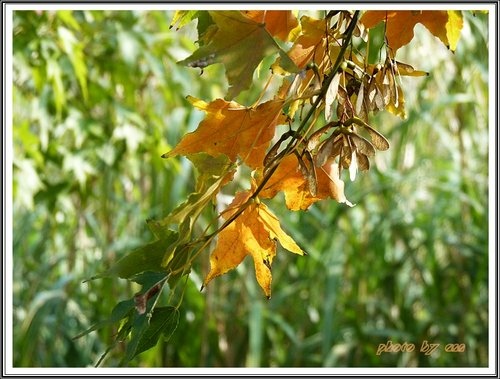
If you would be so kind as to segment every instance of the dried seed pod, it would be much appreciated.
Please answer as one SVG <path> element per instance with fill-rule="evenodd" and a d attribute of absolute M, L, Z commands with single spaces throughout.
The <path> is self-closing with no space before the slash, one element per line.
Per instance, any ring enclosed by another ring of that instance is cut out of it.
<path fill-rule="evenodd" d="M 338 121 L 335 122 L 331 122 L 322 127 L 316 131 L 308 138 L 307 143 L 307 148 L 310 152 L 311 151 L 315 150 L 319 143 L 319 141 L 322 135 L 328 132 L 328 129 L 335 127 L 339 125 Z"/>
<path fill-rule="evenodd" d="M 351 162 L 349 166 L 349 172 L 350 180 L 353 181 L 355 180 L 358 168 L 357 158 L 356 151 L 353 151 L 351 157 Z"/>
<path fill-rule="evenodd" d="M 315 167 L 322 167 L 326 162 L 329 158 L 334 156 L 333 154 L 335 145 L 338 141 L 342 141 L 342 136 L 337 130 L 328 138 L 322 142 L 315 157 Z"/>
<path fill-rule="evenodd" d="M 268 167 L 269 165 L 277 156 L 282 143 L 286 140 L 291 136 L 295 135 L 295 131 L 291 130 L 282 134 L 278 141 L 273 145 L 266 155 L 263 162 L 264 166 L 264 167 Z"/>
<path fill-rule="evenodd" d="M 364 154 L 368 156 L 374 156 L 375 154 L 375 149 L 374 147 L 368 140 L 361 136 L 353 132 L 350 136 L 351 141 L 359 152 Z"/>
<path fill-rule="evenodd" d="M 355 111 L 353 106 L 350 100 L 347 90 L 343 87 L 339 85 L 337 96 L 338 101 L 337 112 L 337 118 L 343 120 L 341 119 L 349 118 L 353 117 Z"/>
<path fill-rule="evenodd" d="M 358 125 L 363 127 L 369 134 L 371 139 L 372 144 L 376 149 L 381 151 L 388 150 L 390 146 L 389 143 L 385 137 L 361 119 L 357 117 L 353 117 L 350 121 Z"/>
<path fill-rule="evenodd" d="M 339 161 L 341 165 L 342 168 L 347 169 L 350 167 L 351 163 L 352 153 L 353 149 L 348 145 L 343 145 L 341 151 L 340 158 L 339 156 Z"/>
<path fill-rule="evenodd" d="M 307 178 L 309 191 L 314 198 L 317 194 L 317 177 L 315 167 L 313 162 L 313 158 L 311 154 L 308 150 L 305 150 L 305 154 L 306 160 L 308 167 L 308 175 L 305 177 Z"/>
<path fill-rule="evenodd" d="M 390 146 L 388 141 L 384 136 L 367 124 L 364 127 L 368 132 L 370 136 L 371 140 L 372 143 L 375 148 L 381 151 L 383 151 L 388 150 Z"/>
<path fill-rule="evenodd" d="M 429 76 L 429 73 L 425 71 L 415 70 L 414 67 L 408 64 L 397 61 L 393 59 L 392 58 L 392 62 L 395 64 L 397 74 L 401 76 L 401 75 L 406 76 Z"/>
<path fill-rule="evenodd" d="M 356 151 L 358 168 L 359 168 L 360 171 L 365 171 L 369 170 L 370 166 L 370 163 L 368 158 L 365 154 L 361 153 L 358 151 Z"/>
<path fill-rule="evenodd" d="M 307 160 L 304 161 L 301 155 L 296 152 L 296 156 L 298 160 L 300 170 L 302 174 L 306 179 L 308 184 L 308 189 L 312 196 L 316 196 L 317 192 L 317 180 L 315 168 L 313 163 L 313 159 L 309 151 L 304 150 L 303 154 Z"/>
<path fill-rule="evenodd" d="M 337 156 L 341 154 L 341 150 L 343 145 L 344 145 L 344 140 L 345 136 L 343 134 L 336 137 L 333 144 L 333 148 L 331 154 L 331 158 L 335 158 Z"/>

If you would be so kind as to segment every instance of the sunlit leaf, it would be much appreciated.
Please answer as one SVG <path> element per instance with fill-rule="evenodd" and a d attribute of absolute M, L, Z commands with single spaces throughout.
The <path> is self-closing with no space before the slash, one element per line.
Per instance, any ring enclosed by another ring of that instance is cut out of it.
<path fill-rule="evenodd" d="M 254 11 L 242 11 L 246 16 L 256 22 L 265 24 L 265 28 L 273 37 L 277 37 L 284 41 L 288 41 L 291 34 L 293 35 L 293 31 L 299 27 L 298 21 L 291 10 L 258 10 Z"/>
<path fill-rule="evenodd" d="M 298 68 L 305 68 L 305 66 L 311 62 L 320 63 L 325 56 L 326 46 L 324 42 L 326 38 L 325 34 L 326 26 L 326 21 L 323 19 L 316 19 L 306 16 L 302 16 L 300 20 L 302 30 L 302 34 L 297 39 L 288 53 L 290 58 Z"/>
<path fill-rule="evenodd" d="M 180 11 L 176 11 L 170 25 L 170 29 L 171 28 L 175 27 L 177 30 L 181 28 L 186 25 L 194 19 L 197 18 L 200 11 L 194 10 L 182 10 Z"/>
<path fill-rule="evenodd" d="M 386 37 L 389 45 L 393 50 L 394 53 L 401 47 L 409 43 L 412 39 L 414 35 L 414 26 L 418 23 L 423 24 L 431 33 L 437 37 L 449 48 L 454 52 L 462 27 L 462 17 L 460 13 L 456 11 L 451 13 L 448 11 L 392 11 L 368 11 L 363 14 L 361 21 L 367 28 L 372 28 L 380 22 L 386 21 Z"/>
<path fill-rule="evenodd" d="M 206 103 L 201 100 L 190 97 L 187 99 L 196 107 L 206 112 L 207 116 L 200 124 L 197 130 L 186 135 L 175 148 L 164 156 L 169 157 L 181 154 L 186 155 L 194 153 L 205 152 L 214 156 L 225 154 L 234 162 L 238 156 L 249 166 L 253 168 L 262 167 L 269 144 L 275 133 L 275 127 L 280 124 L 284 124 L 286 119 L 282 112 L 283 100 L 274 100 L 261 104 L 255 108 L 244 107 L 234 102 L 227 102 L 221 98 L 210 103 Z"/>
<path fill-rule="evenodd" d="M 210 258 L 210 271 L 204 279 L 204 287 L 215 277 L 222 275 L 238 266 L 248 254 L 253 258 L 256 277 L 259 284 L 267 297 L 271 297 L 271 283 L 272 279 L 271 270 L 272 262 L 276 254 L 276 240 L 288 251 L 301 255 L 305 254 L 291 237 L 282 230 L 278 218 L 272 214 L 265 204 L 253 201 L 247 205 L 247 201 L 250 197 L 251 191 L 239 192 L 229 207 L 232 211 L 223 214 L 226 219 L 230 217 L 242 206 L 246 206 L 245 210 L 232 223 L 219 233 L 217 244 Z"/>
<path fill-rule="evenodd" d="M 272 198 L 279 192 L 284 192 L 286 205 L 291 210 L 306 210 L 314 203 L 323 199 L 330 198 L 342 203 L 350 204 L 345 197 L 343 190 L 343 182 L 339 178 L 331 179 L 328 173 L 331 171 L 331 159 L 327 161 L 324 165 L 315 169 L 316 179 L 316 193 L 313 197 L 309 188 L 308 179 L 302 174 L 297 157 L 294 155 L 288 155 L 283 159 L 278 167 L 264 187 L 260 195 L 264 198 Z"/>
<path fill-rule="evenodd" d="M 455 51 L 460 37 L 463 26 L 463 19 L 461 11 L 452 10 L 448 10 L 448 21 L 446 24 L 446 35 L 449 42 L 449 47 L 451 51 Z"/>
<path fill-rule="evenodd" d="M 74 70 L 77 79 L 81 89 L 84 101 L 87 102 L 88 98 L 87 77 L 87 67 L 85 61 L 85 57 L 83 49 L 84 47 L 82 43 L 78 41 L 72 32 L 68 29 L 62 26 L 58 28 L 58 33 L 61 40 L 63 48 L 70 60 Z"/>
<path fill-rule="evenodd" d="M 56 13 L 58 18 L 59 18 L 68 26 L 73 29 L 77 31 L 81 31 L 80 25 L 73 15 L 73 11 L 69 10 L 58 10 Z"/>

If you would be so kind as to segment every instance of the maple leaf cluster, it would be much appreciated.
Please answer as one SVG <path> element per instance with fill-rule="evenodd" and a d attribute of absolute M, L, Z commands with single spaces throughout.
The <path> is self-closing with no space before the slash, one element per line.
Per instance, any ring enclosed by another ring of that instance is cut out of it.
<path fill-rule="evenodd" d="M 267 297 L 271 295 L 271 265 L 276 254 L 278 242 L 286 250 L 301 255 L 305 253 L 281 228 L 279 220 L 261 200 L 272 198 L 282 191 L 289 210 L 306 210 L 315 202 L 329 198 L 352 207 L 344 194 L 343 170 L 347 170 L 350 179 L 354 181 L 358 172 L 370 169 L 370 159 L 375 153 L 390 148 L 387 139 L 369 123 L 369 115 L 384 109 L 404 119 L 404 97 L 400 77 L 428 75 L 407 64 L 397 61 L 395 56 L 398 49 L 411 41 L 415 23 L 421 23 L 450 49 L 455 49 L 462 24 L 461 13 L 453 11 L 366 11 L 359 20 L 359 12 L 331 11 L 319 20 L 305 15 L 298 19 L 293 11 L 259 11 L 177 11 L 172 24 L 179 28 L 197 18 L 200 47 L 179 64 L 201 69 L 216 63 L 224 65 L 229 87 L 225 98 L 208 102 L 188 96 L 188 102 L 207 114 L 195 131 L 186 135 L 164 158 L 182 155 L 190 157 L 203 153 L 216 159 L 227 158 L 228 162 L 206 187 L 211 190 L 197 206 L 206 205 L 209 198 L 213 200 L 232 176 L 238 166 L 245 165 L 252 170 L 251 188 L 238 193 L 227 209 L 220 214 L 221 224 L 204 241 L 218 238 L 210 259 L 211 267 L 203 282 L 204 287 L 214 278 L 238 266 L 247 255 L 253 258 L 257 280 Z M 270 80 L 281 80 L 280 88 L 271 100 L 246 106 L 233 101 L 241 92 L 251 87 L 254 71 L 269 54 L 277 57 L 270 68 Z M 367 30 L 385 22 L 385 41 L 379 62 L 369 63 L 365 55 L 369 41 Z M 288 125 L 289 131 L 277 135 L 278 125 Z M 285 42 L 291 47 L 284 51 Z"/>

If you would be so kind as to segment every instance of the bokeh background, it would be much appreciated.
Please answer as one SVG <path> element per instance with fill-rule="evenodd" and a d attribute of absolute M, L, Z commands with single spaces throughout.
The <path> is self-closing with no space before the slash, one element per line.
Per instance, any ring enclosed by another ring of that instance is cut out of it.
<path fill-rule="evenodd" d="M 309 252 L 305 258 L 280 250 L 273 266 L 273 298 L 266 301 L 255 280 L 252 261 L 246 260 L 238 269 L 212 282 L 206 290 L 199 292 L 201 280 L 208 270 L 208 250 L 194 269 L 184 295 L 179 326 L 170 341 L 138 356 L 130 365 L 145 367 L 286 367 L 385 367 L 429 367 L 486 366 L 488 357 L 488 15 L 464 12 L 464 28 L 456 52 L 452 53 L 419 24 L 413 44 L 398 51 L 397 58 L 431 74 L 425 78 L 403 78 L 408 118 L 404 121 L 384 112 L 374 116 L 372 123 L 390 140 L 391 150 L 378 153 L 371 170 L 346 183 L 347 198 L 357 206 L 350 208 L 329 200 L 316 204 L 306 212 L 288 212 L 279 196 L 266 204 L 280 217 L 283 227 Z M 92 367 L 113 339 L 116 328 L 105 328 L 74 341 L 73 337 L 108 316 L 116 303 L 132 296 L 138 288 L 121 279 L 103 279 L 82 283 L 134 248 L 153 239 L 144 220 L 166 215 L 193 190 L 195 174 L 189 161 L 182 158 L 160 159 L 186 132 L 194 130 L 203 116 L 184 99 L 189 94 L 207 101 L 224 96 L 227 86 L 222 65 L 213 65 L 201 71 L 175 64 L 196 49 L 196 22 L 178 31 L 168 29 L 174 13 L 165 11 L 15 11 L 14 16 L 13 98 L 14 102 L 13 253 L 14 270 L 13 305 L 14 367 Z M 378 345 L 387 342 L 416 344 L 415 352 L 376 355 Z M 242 93 L 236 100 L 249 106 L 256 98 L 269 70 L 263 66 L 256 74 L 256 89 Z M 125 347 L 118 344 L 101 365 L 117 366 Z M 442 344 L 439 350 L 430 356 L 417 352 L 423 341 Z M 465 343 L 465 353 L 444 353 L 446 343 Z"/>

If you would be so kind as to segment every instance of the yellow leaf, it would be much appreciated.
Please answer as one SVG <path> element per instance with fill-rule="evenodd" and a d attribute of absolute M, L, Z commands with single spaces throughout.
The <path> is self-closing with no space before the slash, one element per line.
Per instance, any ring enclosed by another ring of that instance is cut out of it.
<path fill-rule="evenodd" d="M 187 98 L 197 108 L 206 112 L 207 116 L 199 125 L 196 131 L 188 134 L 170 151 L 163 157 L 171 157 L 177 155 L 186 155 L 201 152 L 205 152 L 213 156 L 225 153 L 234 163 L 238 156 L 249 166 L 253 168 L 261 167 L 270 142 L 274 135 L 276 126 L 285 123 L 285 117 L 282 113 L 283 100 L 272 100 L 261 104 L 255 108 L 249 108 L 242 106 L 235 102 L 230 102 L 220 99 L 208 103 L 192 97 Z"/>
<path fill-rule="evenodd" d="M 423 24 L 433 35 L 437 37 L 449 48 L 453 51 L 456 47 L 461 28 L 461 17 L 458 12 L 452 13 L 450 19 L 450 12 L 446 11 L 367 11 L 363 15 L 360 21 L 364 24 L 366 28 L 372 28 L 380 22 L 386 21 L 386 35 L 389 46 L 392 48 L 394 53 L 401 47 L 409 43 L 412 39 L 414 35 L 414 26 L 418 23 Z"/>
<path fill-rule="evenodd" d="M 279 219 L 275 215 L 271 213 L 265 205 L 261 203 L 259 206 L 260 208 L 259 215 L 261 220 L 265 227 L 269 232 L 269 237 L 273 240 L 278 240 L 283 248 L 291 252 L 299 255 L 303 255 L 304 253 L 302 250 L 291 237 L 282 230 L 280 224 Z"/>
<path fill-rule="evenodd" d="M 460 37 L 461 31 L 463 26 L 463 22 L 462 15 L 460 11 L 448 11 L 448 21 L 446 24 L 446 30 L 447 38 L 449 42 L 449 46 L 451 51 L 455 51 L 457 46 L 458 41 Z"/>
<path fill-rule="evenodd" d="M 271 296 L 271 285 L 272 279 L 271 266 L 276 253 L 276 240 L 280 243 L 284 248 L 296 254 L 303 255 L 304 253 L 291 237 L 282 230 L 278 219 L 263 203 L 255 202 L 245 205 L 253 192 L 248 191 L 238 193 L 224 216 L 228 220 L 240 206 L 246 206 L 245 210 L 230 224 L 219 233 L 217 244 L 210 258 L 210 271 L 205 278 L 204 287 L 215 277 L 222 275 L 238 266 L 248 254 L 253 258 L 256 277 L 259 284 L 268 298 Z"/>

